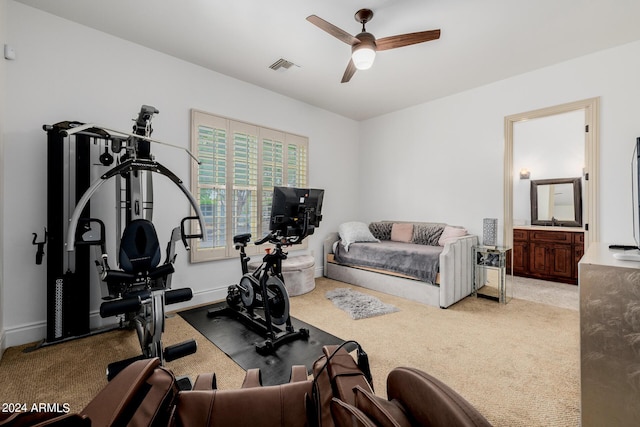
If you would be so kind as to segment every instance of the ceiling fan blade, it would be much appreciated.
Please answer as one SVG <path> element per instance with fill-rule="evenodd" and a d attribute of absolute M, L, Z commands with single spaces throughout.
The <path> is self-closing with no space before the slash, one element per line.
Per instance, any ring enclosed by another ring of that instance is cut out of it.
<path fill-rule="evenodd" d="M 350 59 L 342 79 L 340 83 L 345 83 L 350 81 L 350 80 L 357 70 L 353 61 L 353 60 Z"/>
<path fill-rule="evenodd" d="M 347 44 L 352 45 L 360 42 L 359 40 L 350 34 L 336 26 L 315 15 L 311 15 L 305 18 L 310 22 L 331 35 L 346 43 Z"/>
<path fill-rule="evenodd" d="M 419 43 L 435 40 L 440 38 L 440 29 L 434 30 L 410 33 L 387 37 L 376 40 L 377 51 L 380 51 L 397 48 Z"/>

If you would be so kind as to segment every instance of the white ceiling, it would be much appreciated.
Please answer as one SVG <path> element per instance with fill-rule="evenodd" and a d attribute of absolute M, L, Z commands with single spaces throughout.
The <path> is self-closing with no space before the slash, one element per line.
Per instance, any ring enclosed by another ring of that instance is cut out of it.
<path fill-rule="evenodd" d="M 15 0 L 130 41 L 356 120 L 362 120 L 466 90 L 593 52 L 640 39 L 640 0 L 369 0 L 365 2 L 352 0 L 65 0 Z M 307 21 L 305 17 L 315 14 L 354 35 L 362 29 L 354 18 L 355 12 L 362 8 L 372 8 L 374 16 L 366 29 L 378 38 L 399 34 L 441 28 L 442 34 L 438 40 L 378 53 L 373 67 L 366 71 L 358 71 L 349 83 L 341 84 L 340 80 L 350 57 L 350 47 Z M 281 57 L 300 66 L 274 71 L 268 67 Z"/>

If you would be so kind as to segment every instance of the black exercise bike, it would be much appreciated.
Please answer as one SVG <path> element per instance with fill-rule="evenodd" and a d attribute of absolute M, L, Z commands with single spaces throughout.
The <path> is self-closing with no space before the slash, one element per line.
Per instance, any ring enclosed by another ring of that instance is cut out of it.
<path fill-rule="evenodd" d="M 254 244 L 261 245 L 267 242 L 271 243 L 275 246 L 272 250 L 268 249 L 261 265 L 254 272 L 249 272 L 248 264 L 250 259 L 244 250 L 252 238 L 250 233 L 237 235 L 233 238 L 236 249 L 240 251 L 240 260 L 243 275 L 239 283 L 228 288 L 228 294 L 226 299 L 228 306 L 223 309 L 214 309 L 207 312 L 210 317 L 221 314 L 231 315 L 267 339 L 256 344 L 256 350 L 261 354 L 269 354 L 282 344 L 298 339 L 306 339 L 310 336 L 307 328 L 294 329 L 289 313 L 289 298 L 282 274 L 282 261 L 287 258 L 287 253 L 283 251 L 283 247 L 293 244 L 292 239 L 281 236 L 276 230 Z M 285 325 L 284 329 L 280 329 L 280 325 Z M 261 315 L 255 310 L 260 309 Z"/>

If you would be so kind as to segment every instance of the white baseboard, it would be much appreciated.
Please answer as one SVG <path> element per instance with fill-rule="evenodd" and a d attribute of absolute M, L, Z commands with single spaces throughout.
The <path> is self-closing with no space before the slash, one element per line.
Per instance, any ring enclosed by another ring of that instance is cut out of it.
<path fill-rule="evenodd" d="M 5 329 L 5 342 L 6 348 L 31 343 L 42 341 L 46 336 L 46 321 L 41 321 L 17 326 Z"/>
<path fill-rule="evenodd" d="M 6 348 L 5 336 L 5 332 L 3 328 L 1 331 L 0 329 L 0 361 L 1 361 L 3 354 Z"/>
<path fill-rule="evenodd" d="M 46 320 L 13 327 L 0 331 L 0 358 L 5 349 L 11 347 L 31 343 L 36 343 L 45 340 L 47 332 Z M 167 306 L 165 311 L 170 312 L 182 310 L 196 306 L 225 300 L 227 293 L 227 287 L 223 287 L 225 288 L 202 291 L 194 293 L 193 298 L 188 301 Z M 91 331 L 95 331 L 113 326 L 118 323 L 117 317 L 112 317 L 104 319 L 100 316 L 98 310 L 90 313 L 90 326 Z"/>

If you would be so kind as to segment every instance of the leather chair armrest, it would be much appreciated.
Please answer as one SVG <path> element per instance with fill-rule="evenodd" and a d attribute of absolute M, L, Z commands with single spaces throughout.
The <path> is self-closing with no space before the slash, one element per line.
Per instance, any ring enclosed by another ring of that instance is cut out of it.
<path fill-rule="evenodd" d="M 171 385 L 175 383 L 175 379 L 172 374 L 160 367 L 160 362 L 158 358 L 144 359 L 132 363 L 115 376 L 79 414 L 90 417 L 92 425 L 97 426 L 123 425 L 125 419 L 131 418 L 132 425 L 136 424 L 135 419 L 148 421 L 148 415 L 161 410 L 159 402 L 168 402 L 174 390 Z"/>
<path fill-rule="evenodd" d="M 356 386 L 360 386 L 364 389 L 372 392 L 371 387 L 353 357 L 343 348 L 338 351 L 328 363 L 327 370 L 333 384 L 334 392 L 334 396 L 343 401 L 351 405 L 355 405 L 355 395 L 353 390 Z M 326 346 L 322 348 L 325 356 L 329 357 L 334 351 L 337 346 Z"/>
<path fill-rule="evenodd" d="M 213 390 L 217 389 L 217 381 L 215 373 L 208 373 L 206 374 L 199 374 L 196 379 L 192 388 L 194 390 Z"/>
<path fill-rule="evenodd" d="M 482 427 L 487 427 L 491 426 L 484 416 L 459 394 L 448 386 L 434 377 L 415 368 L 399 367 L 391 371 L 387 378 L 387 396 L 389 400 L 396 399 L 406 411 L 419 425 L 442 426 L 460 425 Z"/>
<path fill-rule="evenodd" d="M 355 407 L 344 402 L 334 397 L 331 402 L 331 411 L 336 427 L 376 427 L 378 426 L 361 411 Z"/>
<path fill-rule="evenodd" d="M 261 372 L 259 368 L 247 369 L 247 371 L 243 383 L 241 387 L 242 388 L 262 387 L 262 383 Z M 306 367 L 303 365 L 292 365 L 291 372 L 290 383 L 308 380 L 308 375 Z"/>
<path fill-rule="evenodd" d="M 262 387 L 261 372 L 259 368 L 254 368 L 246 370 L 246 374 L 241 388 L 245 388 Z"/>
<path fill-rule="evenodd" d="M 302 365 L 293 365 L 291 369 L 291 372 L 290 383 L 309 380 L 308 379 L 308 374 L 306 366 Z"/>

